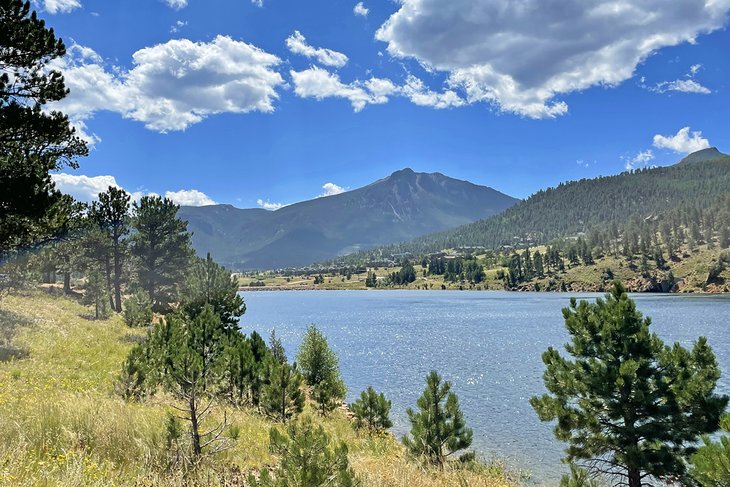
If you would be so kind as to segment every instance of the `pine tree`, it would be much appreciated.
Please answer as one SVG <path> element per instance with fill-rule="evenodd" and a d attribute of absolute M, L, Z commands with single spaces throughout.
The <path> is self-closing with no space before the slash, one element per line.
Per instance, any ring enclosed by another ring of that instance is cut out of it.
<path fill-rule="evenodd" d="M 302 388 L 303 379 L 297 368 L 296 363 L 290 365 L 285 362 L 272 362 L 268 374 L 269 382 L 262 389 L 261 406 L 266 413 L 275 420 L 285 423 L 292 417 L 302 412 L 305 400 Z"/>
<path fill-rule="evenodd" d="M 357 484 L 355 475 L 349 465 L 346 443 L 333 441 L 320 424 L 316 428 L 309 417 L 299 422 L 291 422 L 284 433 L 275 427 L 270 430 L 270 450 L 280 458 L 272 478 L 267 469 L 263 471 L 259 479 L 249 476 L 248 483 L 253 487 L 312 487 L 316 486 L 351 487 Z"/>
<path fill-rule="evenodd" d="M 65 208 L 61 193 L 55 189 L 50 173 L 65 166 L 77 168 L 76 158 L 89 154 L 86 144 L 75 132 L 66 115 L 56 110 L 49 110 L 48 103 L 61 100 L 68 94 L 61 71 L 53 68 L 55 62 L 66 54 L 65 45 L 33 10 L 29 1 L 5 0 L 0 3 L 0 117 L 0 254 L 24 245 L 32 244 L 55 234 L 57 218 Z"/>
<path fill-rule="evenodd" d="M 692 478 L 702 487 L 730 487 L 730 436 L 723 435 L 716 442 L 707 437 L 703 437 L 703 445 L 696 452 L 691 459 L 692 466 L 691 471 Z M 721 426 L 725 433 L 730 433 L 730 415 L 727 415 L 722 419 Z"/>
<path fill-rule="evenodd" d="M 389 418 L 389 414 L 391 407 L 391 401 L 387 400 L 383 393 L 377 394 L 373 387 L 369 386 L 366 390 L 362 392 L 359 399 L 349 407 L 355 416 L 355 424 L 357 428 L 366 428 L 370 434 L 384 431 L 391 427 L 392 423 Z"/>
<path fill-rule="evenodd" d="M 148 339 L 146 356 L 150 359 L 148 378 L 154 384 L 162 385 L 166 391 L 185 405 L 174 408 L 183 414 L 182 418 L 189 423 L 193 454 L 196 459 L 207 449 L 211 452 L 219 451 L 225 445 L 221 436 L 227 425 L 226 419 L 206 432 L 202 428 L 202 423 L 211 413 L 218 386 L 221 380 L 221 368 L 220 363 L 223 356 L 226 333 L 220 319 L 210 305 L 206 305 L 197 316 L 169 316 L 153 330 Z"/>
<path fill-rule="evenodd" d="M 96 319 L 104 319 L 108 318 L 110 309 L 109 305 L 107 287 L 106 283 L 102 274 L 98 269 L 92 268 L 87 277 L 83 302 L 88 305 L 93 305 Z"/>
<path fill-rule="evenodd" d="M 643 317 L 620 283 L 616 282 L 610 294 L 592 304 L 572 298 L 570 307 L 563 310 L 566 326 L 573 340 L 565 348 L 575 361 L 566 360 L 552 347 L 542 355 L 546 367 L 544 381 L 549 393 L 529 400 L 542 421 L 558 420 L 554 430 L 557 438 L 568 443 L 566 461 L 585 461 L 590 472 L 610 474 L 629 487 L 640 487 L 647 479 L 682 480 L 686 477 L 686 457 L 700 436 L 717 430 L 720 417 L 728 401 L 727 397 L 713 394 L 720 372 L 715 357 L 705 338 L 701 337 L 690 352 L 678 344 L 668 348 L 649 328 L 651 320 Z"/>
<path fill-rule="evenodd" d="M 181 308 L 188 314 L 195 315 L 206 305 L 210 305 L 218 315 L 225 328 L 230 331 L 237 331 L 239 318 L 244 314 L 246 309 L 243 299 L 238 293 L 238 283 L 228 270 L 216 263 L 208 252 L 206 259 L 195 258 L 184 284 L 184 289 Z"/>
<path fill-rule="evenodd" d="M 177 218 L 178 206 L 168 199 L 163 199 L 157 196 L 143 196 L 140 201 L 133 204 L 133 227 L 136 232 L 131 238 L 132 243 L 131 250 L 137 261 L 137 275 L 138 283 L 148 294 L 155 310 L 168 311 L 171 303 L 177 300 L 178 292 L 187 271 L 193 254 L 186 222 Z"/>
<path fill-rule="evenodd" d="M 130 231 L 129 223 L 130 195 L 125 191 L 119 188 L 109 186 L 106 192 L 99 193 L 97 202 L 92 203 L 90 217 L 107 238 L 109 247 L 109 260 L 105 262 L 110 283 L 110 295 L 112 299 L 113 307 L 116 312 L 122 312 L 121 293 L 123 264 L 126 256 L 126 245 L 123 239 Z"/>
<path fill-rule="evenodd" d="M 286 363 L 287 361 L 286 351 L 285 350 L 280 339 L 276 335 L 275 329 L 272 329 L 269 340 L 269 348 L 271 352 L 272 357 L 279 363 Z"/>
<path fill-rule="evenodd" d="M 417 457 L 421 457 L 431 464 L 443 468 L 448 458 L 455 453 L 471 446 L 473 435 L 472 430 L 466 427 L 464 416 L 460 409 L 457 396 L 451 391 L 451 383 L 447 381 L 443 382 L 436 371 L 432 371 L 426 378 L 426 387 L 422 396 L 417 400 L 418 412 L 408 407 L 407 414 L 411 423 L 411 429 L 410 436 L 404 436 L 403 441 L 411 454 Z"/>

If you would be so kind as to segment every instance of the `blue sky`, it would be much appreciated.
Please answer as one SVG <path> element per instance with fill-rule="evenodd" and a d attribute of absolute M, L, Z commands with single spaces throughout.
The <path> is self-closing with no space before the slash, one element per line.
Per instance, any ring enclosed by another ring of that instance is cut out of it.
<path fill-rule="evenodd" d="M 727 26 L 730 0 L 628 0 L 616 1 L 400 0 L 229 1 L 171 0 L 38 0 L 34 6 L 66 42 L 69 54 L 55 66 L 63 71 L 72 94 L 58 105 L 93 144 L 89 156 L 80 161 L 80 168 L 55 175 L 59 188 L 86 200 L 111 183 L 137 195 L 148 193 L 166 194 L 182 204 L 227 203 L 240 207 L 286 204 L 365 185 L 404 167 L 466 179 L 521 198 L 564 180 L 618 173 L 627 168 L 671 164 L 691 151 L 712 145 L 730 152 L 727 122 L 730 111 Z"/>

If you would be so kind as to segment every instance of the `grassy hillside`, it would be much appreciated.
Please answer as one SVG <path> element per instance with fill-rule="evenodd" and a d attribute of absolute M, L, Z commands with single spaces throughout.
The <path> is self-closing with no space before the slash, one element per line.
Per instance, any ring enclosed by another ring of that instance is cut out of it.
<path fill-rule="evenodd" d="M 169 397 L 158 397 L 138 403 L 126 402 L 114 394 L 115 376 L 133 343 L 141 338 L 142 332 L 127 327 L 117 315 L 106 321 L 91 321 L 88 309 L 66 298 L 54 297 L 44 292 L 26 296 L 4 297 L 0 303 L 0 485 L 55 485 L 60 486 L 101 485 L 189 485 L 195 478 L 185 477 L 179 468 L 169 468 L 171 453 L 165 443 L 165 417 L 171 410 Z M 498 465 L 473 467 L 442 472 L 427 470 L 406 460 L 404 449 L 390 436 L 369 438 L 354 431 L 349 420 L 340 412 L 325 420 L 313 415 L 315 423 L 322 423 L 330 434 L 348 443 L 351 464 L 366 486 L 439 486 L 462 485 L 506 487 L 516 485 Z M 207 460 L 196 475 L 202 485 L 244 485 L 243 478 L 248 471 L 264 468 L 277 462 L 268 451 L 268 432 L 272 423 L 250 410 L 228 409 L 228 418 L 241 432 L 235 447 Z"/>

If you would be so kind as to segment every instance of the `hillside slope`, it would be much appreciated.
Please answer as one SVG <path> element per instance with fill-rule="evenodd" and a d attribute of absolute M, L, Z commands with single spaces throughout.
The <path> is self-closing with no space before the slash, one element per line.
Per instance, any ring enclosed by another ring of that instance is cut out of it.
<path fill-rule="evenodd" d="M 460 226 L 496 214 L 513 205 L 518 200 L 488 187 L 450 178 L 438 173 L 417 173 L 409 169 L 403 169 L 367 186 L 340 194 L 297 203 L 272 212 L 256 209 L 239 209 L 225 205 L 180 208 L 179 216 L 189 222 L 188 228 L 193 232 L 193 245 L 199 254 L 211 253 L 215 259 L 237 270 L 275 268 L 306 265 L 357 250 L 412 239 L 418 236 Z"/>
<path fill-rule="evenodd" d="M 482 246 L 495 249 L 504 246 L 521 246 L 545 243 L 559 237 L 575 235 L 593 228 L 623 223 L 632 218 L 647 218 L 655 216 L 686 203 L 702 208 L 711 204 L 721 196 L 730 192 L 730 156 L 708 149 L 690 155 L 674 166 L 638 170 L 610 176 L 567 182 L 553 188 L 542 190 L 498 215 L 451 230 L 424 236 L 402 244 L 376 249 L 369 254 L 372 256 L 411 252 L 416 254 L 434 252 L 447 248 L 467 246 Z"/>

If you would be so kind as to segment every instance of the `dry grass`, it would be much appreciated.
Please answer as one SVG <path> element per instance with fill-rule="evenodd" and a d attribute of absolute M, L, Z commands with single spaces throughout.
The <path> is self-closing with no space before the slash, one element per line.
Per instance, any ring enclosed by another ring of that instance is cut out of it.
<path fill-rule="evenodd" d="M 0 302 L 0 330 L 6 343 L 27 353 L 0 363 L 0 486 L 34 485 L 47 486 L 115 485 L 166 486 L 189 485 L 240 485 L 248 472 L 275 464 L 268 450 L 269 421 L 252 411 L 227 408 L 227 418 L 240 432 L 238 440 L 231 449 L 206 460 L 195 476 L 184 469 L 166 443 L 165 420 L 171 409 L 167 397 L 158 397 L 139 403 L 126 402 L 114 394 L 114 379 L 140 330 L 129 329 L 118 316 L 100 322 L 88 319 L 89 310 L 70 300 L 39 293 L 23 297 L 11 296 Z M 326 420 L 315 417 L 333 437 L 348 444 L 352 465 L 366 486 L 502 486 L 515 485 L 498 465 L 473 467 L 439 472 L 424 468 L 405 459 L 403 447 L 390 435 L 373 438 L 355 432 L 344 414 L 336 413 Z M 220 420 L 223 411 L 220 407 L 211 423 Z"/>

